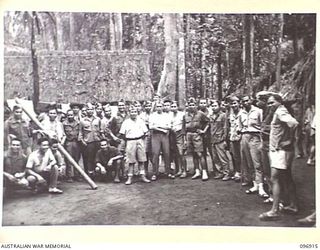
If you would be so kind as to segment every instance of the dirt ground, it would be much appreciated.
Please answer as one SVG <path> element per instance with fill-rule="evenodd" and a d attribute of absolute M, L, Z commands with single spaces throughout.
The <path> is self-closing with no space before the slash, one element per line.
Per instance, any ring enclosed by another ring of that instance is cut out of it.
<path fill-rule="evenodd" d="M 297 220 L 311 213 L 315 206 L 315 168 L 307 166 L 305 158 L 294 161 L 294 177 L 296 185 L 300 212 L 296 215 L 283 215 L 280 221 L 263 222 L 258 219 L 259 214 L 270 209 L 271 205 L 263 204 L 263 199 L 255 195 L 249 195 L 245 193 L 245 189 L 238 183 L 231 181 L 226 182 L 210 179 L 206 183 L 199 180 L 191 180 L 191 175 L 186 179 L 167 179 L 163 178 L 149 184 L 137 182 L 130 186 L 126 186 L 122 183 L 118 184 L 97 182 L 98 190 L 92 190 L 87 183 L 83 182 L 68 183 L 62 182 L 60 186 L 64 192 L 61 196 L 45 193 L 34 195 L 29 191 L 23 190 L 16 191 L 12 196 L 5 199 L 3 203 L 3 209 L 2 222 L 3 226 L 36 225 L 215 225 L 238 226 L 257 226 L 294 227 L 298 226 Z M 192 166 L 190 158 L 187 166 Z"/>

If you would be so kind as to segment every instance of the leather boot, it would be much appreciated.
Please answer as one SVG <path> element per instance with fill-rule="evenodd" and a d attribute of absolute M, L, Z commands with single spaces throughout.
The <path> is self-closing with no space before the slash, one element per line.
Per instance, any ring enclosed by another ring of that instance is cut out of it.
<path fill-rule="evenodd" d="M 141 176 L 141 180 L 145 183 L 149 183 L 152 182 L 148 179 L 146 177 L 143 173 Z"/>

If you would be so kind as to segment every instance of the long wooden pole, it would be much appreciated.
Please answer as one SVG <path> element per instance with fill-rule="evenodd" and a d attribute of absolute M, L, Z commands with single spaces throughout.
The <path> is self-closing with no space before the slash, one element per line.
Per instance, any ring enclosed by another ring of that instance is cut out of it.
<path fill-rule="evenodd" d="M 59 150 L 66 158 L 80 173 L 89 184 L 91 187 L 91 188 L 95 190 L 98 187 L 76 162 L 64 148 L 59 142 L 58 147 Z M 23 110 L 29 117 L 41 130 L 45 131 L 45 130 L 42 125 L 36 117 L 35 117 L 22 106 L 18 98 L 15 99 L 15 100 L 17 104 L 21 105 L 21 106 Z"/>

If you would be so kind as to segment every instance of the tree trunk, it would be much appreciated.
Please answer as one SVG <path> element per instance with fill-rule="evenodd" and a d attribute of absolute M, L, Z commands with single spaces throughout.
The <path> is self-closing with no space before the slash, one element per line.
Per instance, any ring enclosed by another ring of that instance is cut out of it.
<path fill-rule="evenodd" d="M 35 111 L 37 112 L 37 107 L 38 107 L 40 91 L 39 84 L 39 83 L 38 62 L 36 53 L 35 42 L 35 24 L 36 14 L 33 10 L 31 18 L 31 27 L 30 31 L 31 41 L 31 53 L 32 67 L 33 73 L 32 71 L 33 81 L 33 106 Z"/>
<path fill-rule="evenodd" d="M 110 47 L 111 51 L 120 50 L 122 50 L 122 22 L 121 13 L 114 13 L 110 14 Z"/>
<path fill-rule="evenodd" d="M 242 25 L 243 29 L 242 34 L 242 55 L 243 73 L 243 78 L 245 82 L 247 78 L 247 74 L 246 69 L 247 69 L 246 64 L 247 59 L 246 56 L 247 47 L 246 38 L 246 19 L 245 15 L 246 14 L 242 15 Z M 244 91 L 245 93 L 245 89 L 244 87 Z"/>
<path fill-rule="evenodd" d="M 63 13 L 55 13 L 56 21 L 57 38 L 57 48 L 59 51 L 64 50 L 64 46 L 63 29 L 63 16 L 62 18 Z"/>
<path fill-rule="evenodd" d="M 185 58 L 185 64 L 188 65 L 187 62 L 192 62 L 192 53 L 190 47 L 190 25 L 190 14 L 184 14 L 185 18 Z M 186 74 L 187 93 L 187 97 L 191 96 L 194 94 L 193 90 L 192 77 L 187 73 Z M 188 73 L 189 66 L 187 66 L 187 68 L 186 73 L 187 71 Z"/>
<path fill-rule="evenodd" d="M 281 62 L 282 58 L 281 48 L 283 33 L 284 20 L 283 19 L 283 14 L 279 14 L 279 36 L 277 50 L 277 56 L 276 73 L 276 87 L 277 91 L 280 91 L 281 87 Z"/>
<path fill-rule="evenodd" d="M 70 32 L 69 30 L 70 40 L 70 49 L 71 51 L 75 50 L 75 23 L 74 16 L 72 12 L 70 12 L 69 15 L 69 26 Z"/>
<path fill-rule="evenodd" d="M 184 43 L 184 39 L 182 29 L 182 15 L 178 14 L 163 14 L 164 20 L 164 31 L 166 47 L 165 52 L 164 64 L 163 69 L 158 87 L 157 94 L 166 99 L 175 100 L 179 101 L 182 106 L 185 98 L 185 72 Z"/>
<path fill-rule="evenodd" d="M 206 32 L 204 27 L 205 19 L 204 14 L 201 14 L 200 17 L 200 24 L 202 28 L 201 34 L 200 47 L 200 60 L 201 78 L 201 85 L 200 83 L 201 88 L 199 89 L 201 89 L 200 93 L 201 97 L 205 98 L 207 93 L 206 79 L 206 75 L 205 66 L 206 65 L 205 58 L 206 58 L 205 51 L 205 46 L 204 41 L 206 38 Z"/>
<path fill-rule="evenodd" d="M 218 94 L 218 100 L 222 100 L 222 64 L 221 66 L 222 62 L 222 49 L 221 45 L 219 45 L 217 59 L 217 78 Z"/>
<path fill-rule="evenodd" d="M 177 27 L 179 39 L 178 42 L 178 55 L 177 59 L 178 63 L 177 65 L 178 71 L 178 80 L 176 100 L 178 101 L 179 106 L 183 108 L 185 107 L 186 97 L 186 80 L 185 59 L 185 44 L 183 26 L 183 14 L 177 14 Z"/>
<path fill-rule="evenodd" d="M 149 14 L 141 14 L 141 30 L 140 30 L 142 38 L 140 39 L 142 39 L 141 43 L 142 49 L 146 50 L 147 48 L 147 38 L 148 40 L 147 32 L 148 34 L 147 27 L 147 15 Z"/>
<path fill-rule="evenodd" d="M 250 15 L 250 46 L 250 79 L 251 81 L 254 75 L 254 21 L 254 16 L 252 15 Z M 251 87 L 252 89 L 252 86 Z"/>

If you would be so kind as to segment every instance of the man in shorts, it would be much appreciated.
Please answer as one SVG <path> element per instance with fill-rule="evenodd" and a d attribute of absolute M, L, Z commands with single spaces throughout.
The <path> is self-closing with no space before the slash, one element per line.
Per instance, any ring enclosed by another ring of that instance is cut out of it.
<path fill-rule="evenodd" d="M 133 106 L 130 107 L 130 118 L 125 120 L 122 124 L 119 132 L 121 136 L 126 142 L 126 157 L 129 165 L 128 172 L 128 178 L 125 184 L 131 186 L 134 172 L 134 164 L 138 163 L 139 172 L 141 176 L 141 180 L 146 183 L 150 183 L 150 180 L 147 179 L 144 167 L 144 163 L 146 160 L 145 147 L 144 142 L 144 138 L 148 130 L 143 120 L 137 117 L 138 115 L 137 109 Z"/>
<path fill-rule="evenodd" d="M 282 103 L 282 99 L 280 95 L 276 95 L 274 94 L 268 98 L 268 106 L 276 108 L 271 122 L 270 139 L 270 149 L 269 153 L 270 157 L 271 175 L 273 199 L 273 204 L 270 211 L 260 214 L 260 220 L 275 220 L 280 218 L 279 207 L 280 197 L 283 191 L 281 188 L 281 183 L 286 183 L 287 187 L 289 201 L 289 205 L 282 208 L 283 212 L 298 213 L 295 185 L 292 178 L 291 167 L 294 156 L 294 142 L 293 140 L 295 131 L 294 130 L 299 124 L 297 120 L 293 118 Z"/>
<path fill-rule="evenodd" d="M 207 166 L 205 158 L 203 154 L 204 150 L 203 143 L 203 139 L 202 135 L 206 133 L 207 129 L 209 129 L 209 118 L 201 111 L 197 109 L 195 99 L 191 97 L 188 102 L 188 112 L 186 112 L 185 117 L 183 124 L 184 128 L 186 132 L 186 138 L 187 150 L 192 153 L 195 170 L 195 174 L 193 175 L 192 179 L 196 179 L 202 176 L 202 180 L 204 181 L 208 180 Z M 199 168 L 199 167 L 199 162 L 202 169 L 202 175 Z"/>
<path fill-rule="evenodd" d="M 27 179 L 31 186 L 32 184 L 36 190 L 38 185 L 42 185 L 48 183 L 49 188 L 48 191 L 50 193 L 57 194 L 61 194 L 64 192 L 57 188 L 58 177 L 59 173 L 58 166 L 54 156 L 51 151 L 50 146 L 49 139 L 42 137 L 38 142 L 40 148 L 32 152 L 29 156 L 26 166 L 28 176 Z"/>

